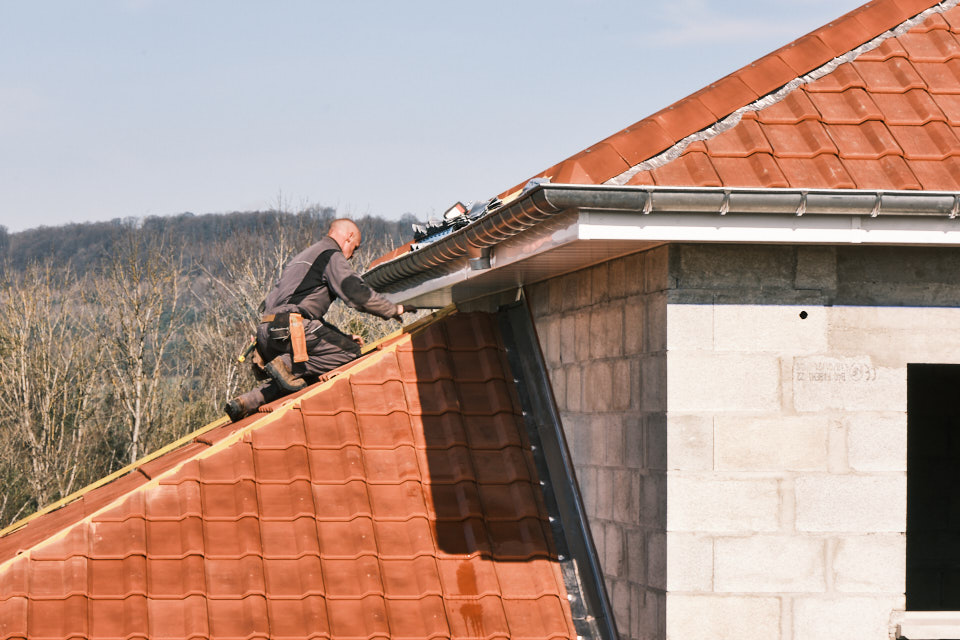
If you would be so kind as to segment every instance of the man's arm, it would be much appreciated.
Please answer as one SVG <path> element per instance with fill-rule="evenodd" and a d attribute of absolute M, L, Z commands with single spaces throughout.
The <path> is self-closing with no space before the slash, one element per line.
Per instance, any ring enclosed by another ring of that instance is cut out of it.
<path fill-rule="evenodd" d="M 338 251 L 333 254 L 326 268 L 326 275 L 327 283 L 334 292 L 351 307 L 385 318 L 393 318 L 403 314 L 403 307 L 392 302 L 369 287 L 349 264 L 343 254 Z"/>

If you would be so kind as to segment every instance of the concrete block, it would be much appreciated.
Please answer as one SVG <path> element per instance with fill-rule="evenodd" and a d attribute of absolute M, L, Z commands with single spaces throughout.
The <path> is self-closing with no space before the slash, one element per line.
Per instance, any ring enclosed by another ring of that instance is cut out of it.
<path fill-rule="evenodd" d="M 612 520 L 613 515 L 614 491 L 614 470 L 606 468 L 598 468 L 597 473 L 597 517 L 606 520 Z"/>
<path fill-rule="evenodd" d="M 581 309 L 590 306 L 592 302 L 592 278 L 590 269 L 581 269 L 571 274 L 574 280 L 576 289 L 575 294 L 575 307 Z"/>
<path fill-rule="evenodd" d="M 617 524 L 605 524 L 604 531 L 605 544 L 603 556 L 603 571 L 605 575 L 612 576 L 625 577 L 625 559 L 624 550 L 625 538 L 623 532 L 622 526 Z"/>
<path fill-rule="evenodd" d="M 719 351 L 732 351 L 752 353 L 765 352 L 796 355 L 822 353 L 827 349 L 827 313 L 823 307 L 810 307 L 786 305 L 715 305 L 713 314 L 715 323 L 713 333 L 715 349 Z M 807 313 L 804 319 L 800 316 L 803 312 Z"/>
<path fill-rule="evenodd" d="M 801 477 L 796 480 L 796 528 L 801 531 L 838 532 L 905 532 L 906 512 L 906 479 L 905 475 L 866 476 L 834 475 Z"/>
<path fill-rule="evenodd" d="M 588 418 L 578 414 L 567 414 L 562 417 L 564 432 L 574 464 L 579 466 L 593 464 L 596 446 L 589 423 Z"/>
<path fill-rule="evenodd" d="M 850 468 L 860 471 L 906 471 L 907 425 L 907 417 L 905 413 L 876 414 L 867 413 L 859 414 L 853 413 L 847 415 L 843 420 L 847 433 L 848 461 Z"/>
<path fill-rule="evenodd" d="M 541 322 L 536 326 L 541 344 L 541 348 L 548 367 L 558 367 L 561 363 L 561 346 L 559 332 L 559 321 L 555 318 L 550 318 L 539 321 Z"/>
<path fill-rule="evenodd" d="M 567 364 L 577 362 L 577 358 L 576 349 L 577 349 L 575 316 L 570 314 L 565 314 L 559 317 L 560 329 L 560 357 L 562 363 Z"/>
<path fill-rule="evenodd" d="M 611 305 L 595 306 L 591 309 L 590 324 L 590 334 L 583 339 L 589 339 L 591 347 L 590 354 L 592 359 L 615 357 L 621 355 L 623 350 L 623 306 L 617 303 Z"/>
<path fill-rule="evenodd" d="M 647 353 L 657 353 L 666 350 L 668 325 L 667 310 L 667 296 L 663 293 L 651 293 L 646 296 L 645 304 L 646 320 L 644 328 L 644 348 Z"/>
<path fill-rule="evenodd" d="M 579 309 L 574 312 L 575 334 L 575 357 L 578 362 L 584 362 L 590 359 L 590 309 Z"/>
<path fill-rule="evenodd" d="M 625 296 L 626 286 L 626 259 L 620 258 L 608 262 L 608 295 L 611 300 L 618 299 Z"/>
<path fill-rule="evenodd" d="M 629 634 L 630 614 L 630 597 L 631 593 L 629 584 L 624 580 L 608 580 L 608 584 L 613 588 L 608 587 L 611 599 L 611 603 L 618 633 L 624 635 Z"/>
<path fill-rule="evenodd" d="M 609 262 L 602 262 L 588 269 L 591 279 L 592 303 L 595 304 L 605 302 L 609 299 Z"/>
<path fill-rule="evenodd" d="M 573 412 L 577 412 L 581 411 L 582 403 L 582 372 L 579 366 L 574 365 L 566 368 L 566 378 L 565 382 L 566 386 L 566 400 L 565 405 L 567 410 Z"/>
<path fill-rule="evenodd" d="M 710 416 L 675 414 L 670 412 L 667 416 L 667 468 L 671 470 L 681 470 L 692 471 L 713 469 L 714 463 L 714 433 L 713 420 Z"/>
<path fill-rule="evenodd" d="M 671 288 L 670 259 L 671 246 L 662 246 L 645 252 L 644 257 L 643 281 L 644 285 L 644 291 L 649 292 L 659 292 Z"/>
<path fill-rule="evenodd" d="M 661 413 L 653 413 L 645 416 L 644 427 L 646 431 L 644 439 L 646 459 L 646 468 L 652 470 L 667 470 L 668 453 L 667 444 L 668 440 L 667 421 L 666 415 Z"/>
<path fill-rule="evenodd" d="M 627 299 L 624 305 L 623 330 L 624 350 L 626 354 L 638 354 L 644 351 L 644 333 L 646 321 L 646 312 L 644 298 L 640 296 L 634 296 Z"/>
<path fill-rule="evenodd" d="M 578 282 L 576 273 L 570 273 L 560 277 L 561 295 L 561 305 L 562 311 L 571 311 L 576 309 L 580 306 L 578 303 Z"/>
<path fill-rule="evenodd" d="M 596 466 L 605 466 L 607 455 L 607 424 L 608 420 L 607 416 L 600 414 L 592 415 L 588 414 L 583 416 L 586 426 L 587 437 L 590 439 L 589 447 L 590 451 L 590 456 L 584 459 L 584 463 Z"/>
<path fill-rule="evenodd" d="M 718 470 L 733 470 L 752 471 L 827 470 L 829 428 L 828 419 L 819 416 L 760 418 L 719 416 L 716 420 L 716 458 Z"/>
<path fill-rule="evenodd" d="M 553 314 L 559 313 L 563 308 L 563 294 L 562 277 L 554 277 L 544 283 L 548 286 L 549 312 Z"/>
<path fill-rule="evenodd" d="M 549 302 L 549 281 L 544 281 L 528 287 L 525 290 L 531 312 L 536 321 L 550 313 Z"/>
<path fill-rule="evenodd" d="M 640 370 L 640 409 L 645 412 L 663 412 L 667 410 L 669 382 L 667 364 L 667 358 L 664 354 L 641 357 L 639 364 Z"/>
<path fill-rule="evenodd" d="M 629 525 L 635 525 L 639 520 L 641 496 L 641 479 L 639 471 L 615 469 L 614 475 L 613 521 Z"/>
<path fill-rule="evenodd" d="M 623 259 L 625 275 L 624 291 L 624 295 L 629 295 L 643 292 L 645 266 L 644 265 L 644 259 L 647 252 L 640 252 L 624 257 Z"/>
<path fill-rule="evenodd" d="M 625 443 L 624 454 L 624 463 L 628 468 L 637 469 L 645 468 L 644 449 L 644 423 L 642 417 L 635 415 L 629 415 L 624 417 L 624 439 Z"/>
<path fill-rule="evenodd" d="M 557 407 L 561 412 L 566 410 L 566 371 L 563 367 L 549 368 L 549 375 L 551 388 Z"/>
<path fill-rule="evenodd" d="M 665 594 L 640 587 L 635 589 L 634 604 L 634 610 L 637 614 L 638 619 L 638 633 L 636 637 L 642 640 L 661 640 L 665 637 L 666 601 Z"/>
<path fill-rule="evenodd" d="M 646 568 L 647 562 L 645 540 L 643 530 L 632 528 L 625 528 L 625 553 L 627 569 L 626 576 L 629 581 L 635 584 L 644 584 L 646 580 Z"/>
<path fill-rule="evenodd" d="M 712 538 L 703 535 L 670 531 L 666 535 L 666 591 L 701 591 L 708 592 L 713 590 L 714 555 Z"/>
<path fill-rule="evenodd" d="M 777 640 L 781 638 L 779 598 L 760 596 L 732 596 L 676 594 L 668 592 L 666 596 L 666 640 L 705 640 L 709 639 L 742 640 Z M 853 638 L 853 636 L 828 635 L 823 638 Z"/>
<path fill-rule="evenodd" d="M 797 289 L 814 289 L 831 291 L 837 289 L 837 253 L 835 247 L 808 246 L 799 246 L 796 250 L 796 270 L 794 285 Z"/>
<path fill-rule="evenodd" d="M 662 530 L 666 528 L 667 498 L 667 476 L 663 473 L 652 472 L 642 476 L 640 487 L 642 496 L 641 509 L 639 521 L 642 525 L 649 528 Z"/>
<path fill-rule="evenodd" d="M 575 468 L 575 472 L 578 486 L 588 517 L 592 517 L 596 515 L 597 497 L 596 499 L 597 468 L 589 466 L 580 466 Z"/>
<path fill-rule="evenodd" d="M 795 260 L 794 248 L 789 246 L 759 245 L 687 244 L 673 247 L 680 252 L 679 266 L 679 289 L 731 289 L 741 293 L 753 290 L 773 290 L 793 287 Z"/>
<path fill-rule="evenodd" d="M 794 405 L 797 412 L 820 412 L 832 410 L 855 411 L 906 411 L 906 367 L 891 368 L 876 366 L 870 357 L 842 358 L 820 356 L 794 357 L 792 385 Z"/>
<path fill-rule="evenodd" d="M 598 415 L 597 418 L 602 420 L 604 451 L 604 457 L 603 464 L 614 467 L 623 467 L 624 461 L 624 432 L 623 419 L 621 415 L 612 413 Z"/>
<path fill-rule="evenodd" d="M 719 592 L 769 592 L 773 593 L 822 592 L 826 590 L 824 540 L 800 535 L 786 536 L 767 536 L 757 535 L 743 538 L 716 538 L 715 543 L 715 590 Z"/>
<path fill-rule="evenodd" d="M 584 388 L 583 405 L 585 411 L 611 411 L 613 396 L 613 364 L 609 361 L 593 361 L 586 364 L 584 368 Z"/>
<path fill-rule="evenodd" d="M 793 640 L 822 640 L 826 638 L 866 640 L 889 640 L 889 627 L 892 610 L 900 608 L 896 597 L 875 598 L 827 597 L 804 597 L 795 599 L 793 606 Z"/>
<path fill-rule="evenodd" d="M 779 500 L 778 481 L 771 479 L 752 479 L 720 478 L 715 474 L 704 476 L 679 474 L 668 477 L 667 498 L 667 531 L 750 533 L 774 531 L 779 527 Z"/>
<path fill-rule="evenodd" d="M 714 349 L 714 305 L 692 304 L 667 304 L 667 351 L 682 350 L 699 350 L 708 351 Z"/>
<path fill-rule="evenodd" d="M 832 550 L 830 560 L 835 590 L 843 592 L 901 594 L 905 588 L 905 567 L 906 545 L 905 537 L 901 534 L 877 534 L 866 536 L 846 536 L 837 540 Z"/>
<path fill-rule="evenodd" d="M 661 589 L 666 589 L 666 584 L 668 571 L 667 560 L 667 534 L 663 531 L 652 531 L 647 534 L 647 567 L 646 585 L 652 588 Z"/>
<path fill-rule="evenodd" d="M 631 404 L 631 364 L 629 360 L 623 358 L 613 361 L 613 383 L 612 404 L 611 409 L 615 411 L 624 411 L 630 408 Z"/>
<path fill-rule="evenodd" d="M 777 356 L 705 352 L 667 352 L 667 406 L 670 412 L 689 412 L 756 411 L 778 412 L 780 408 L 780 365 Z M 649 378 L 644 374 L 644 383 Z"/>

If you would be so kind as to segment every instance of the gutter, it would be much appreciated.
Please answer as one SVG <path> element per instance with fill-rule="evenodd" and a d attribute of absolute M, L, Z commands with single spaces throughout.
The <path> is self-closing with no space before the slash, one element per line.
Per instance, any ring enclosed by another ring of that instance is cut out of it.
<path fill-rule="evenodd" d="M 701 222 L 704 215 L 709 216 L 709 227 L 719 228 L 731 223 L 739 216 L 783 217 L 834 216 L 877 218 L 925 218 L 956 219 L 960 213 L 960 192 L 859 190 L 839 189 L 793 189 L 542 184 L 451 234 L 372 268 L 364 274 L 364 280 L 378 291 L 409 280 L 429 280 L 458 268 L 457 262 L 464 258 L 470 259 L 471 268 L 478 270 L 489 268 L 491 251 L 499 244 L 567 211 L 582 210 L 599 213 L 690 216 L 692 222 Z M 685 241 L 687 237 L 677 236 L 674 241 Z"/>

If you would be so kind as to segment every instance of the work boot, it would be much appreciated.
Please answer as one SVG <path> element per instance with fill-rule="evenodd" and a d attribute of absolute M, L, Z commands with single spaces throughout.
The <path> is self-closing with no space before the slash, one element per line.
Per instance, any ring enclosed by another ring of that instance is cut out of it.
<path fill-rule="evenodd" d="M 249 407 L 245 404 L 242 395 L 227 402 L 224 408 L 224 410 L 230 418 L 232 422 L 236 422 L 254 413 L 256 409 L 255 407 Z"/>
<path fill-rule="evenodd" d="M 286 364 L 282 356 L 278 356 L 265 365 L 264 369 L 275 382 L 285 391 L 289 393 L 301 390 L 306 386 L 306 382 L 301 378 L 295 377 Z"/>

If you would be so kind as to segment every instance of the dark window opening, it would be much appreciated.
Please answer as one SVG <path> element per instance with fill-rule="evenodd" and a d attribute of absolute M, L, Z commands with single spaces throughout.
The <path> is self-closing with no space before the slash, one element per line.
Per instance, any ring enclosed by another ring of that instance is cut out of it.
<path fill-rule="evenodd" d="M 960 610 L 960 365 L 910 364 L 908 368 L 907 516 L 906 609 L 915 611 Z"/>

